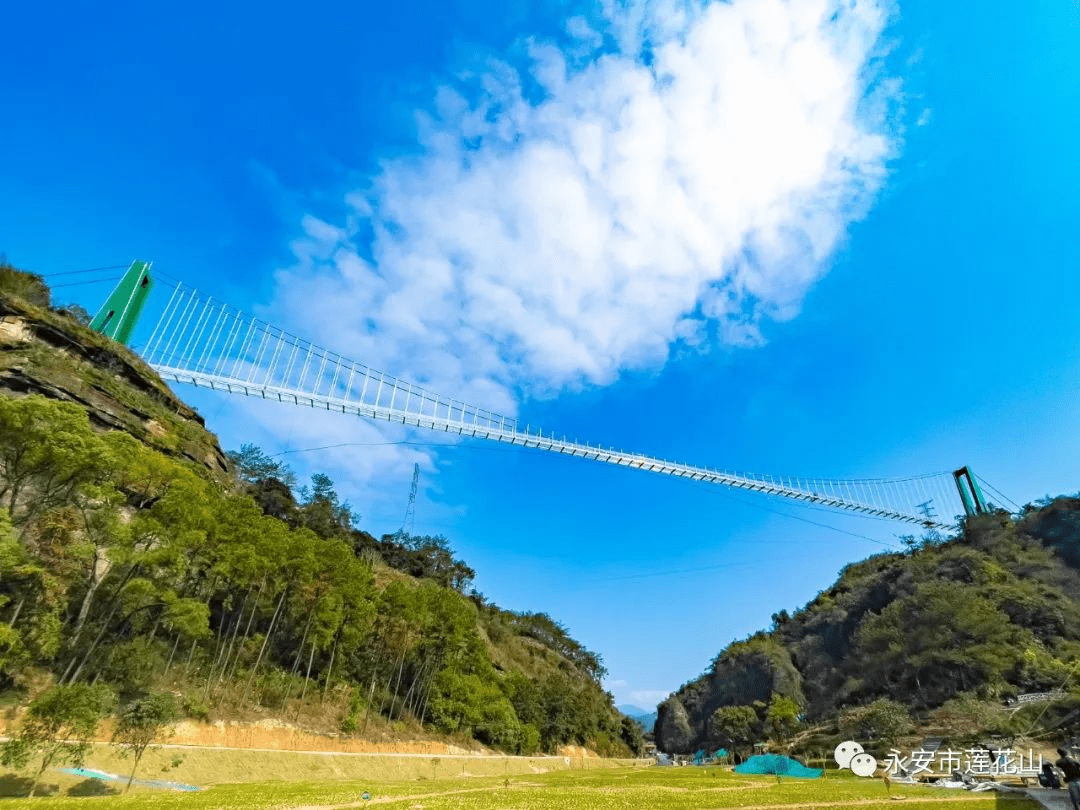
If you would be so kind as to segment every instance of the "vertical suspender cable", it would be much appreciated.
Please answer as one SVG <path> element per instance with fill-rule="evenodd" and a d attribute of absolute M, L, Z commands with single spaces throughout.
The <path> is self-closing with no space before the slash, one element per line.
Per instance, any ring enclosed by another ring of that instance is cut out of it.
<path fill-rule="evenodd" d="M 173 304 L 179 291 L 179 287 L 173 286 L 171 294 L 166 306 L 156 324 L 147 343 L 145 360 L 149 363 L 153 362 L 154 353 L 157 349 L 157 344 L 160 343 L 161 337 L 167 327 L 166 316 L 168 316 L 171 322 Z"/>
<path fill-rule="evenodd" d="M 226 304 L 224 310 L 228 319 L 228 332 L 225 344 L 222 350 L 217 362 L 214 367 L 214 374 L 219 376 L 232 356 L 233 348 L 242 328 L 242 322 L 239 311 L 234 314 L 229 315 L 229 308 Z"/>

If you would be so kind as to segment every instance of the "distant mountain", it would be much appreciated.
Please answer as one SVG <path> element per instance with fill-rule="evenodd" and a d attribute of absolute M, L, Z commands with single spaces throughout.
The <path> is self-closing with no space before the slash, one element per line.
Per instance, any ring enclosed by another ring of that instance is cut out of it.
<path fill-rule="evenodd" d="M 629 704 L 625 704 L 616 707 L 620 712 L 634 720 L 648 732 L 653 730 L 657 717 L 656 711 L 648 711 L 639 707 Z"/>

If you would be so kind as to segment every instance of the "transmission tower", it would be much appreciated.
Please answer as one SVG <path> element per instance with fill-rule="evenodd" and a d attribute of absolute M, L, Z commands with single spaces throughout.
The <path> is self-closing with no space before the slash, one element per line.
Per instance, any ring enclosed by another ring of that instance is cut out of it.
<path fill-rule="evenodd" d="M 918 508 L 924 517 L 924 525 L 926 532 L 924 539 L 934 543 L 940 541 L 940 534 L 936 528 L 937 518 L 932 498 L 924 503 L 918 504 Z"/>
<path fill-rule="evenodd" d="M 400 534 L 405 535 L 412 534 L 415 515 L 415 503 L 418 489 L 419 469 L 418 463 L 415 463 L 408 503 Z"/>

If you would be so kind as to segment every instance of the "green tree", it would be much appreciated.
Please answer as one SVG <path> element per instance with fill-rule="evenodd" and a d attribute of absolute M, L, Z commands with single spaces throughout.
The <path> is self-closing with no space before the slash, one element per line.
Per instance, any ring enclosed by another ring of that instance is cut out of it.
<path fill-rule="evenodd" d="M 621 740 L 630 750 L 635 757 L 641 756 L 644 751 L 645 742 L 642 729 L 637 721 L 629 717 L 623 716 L 620 721 L 619 736 Z"/>
<path fill-rule="evenodd" d="M 961 693 L 949 700 L 931 714 L 930 719 L 933 724 L 944 729 L 951 739 L 966 741 L 973 741 L 990 736 L 1010 738 L 1022 730 L 1030 733 L 1030 717 L 1024 717 L 1022 713 L 1013 714 L 1015 710 L 1005 706 L 999 700 L 984 700 L 971 693 Z"/>
<path fill-rule="evenodd" d="M 773 693 L 766 713 L 766 723 L 771 734 L 779 740 L 786 740 L 792 736 L 799 726 L 800 707 L 794 700 L 777 693 Z"/>
<path fill-rule="evenodd" d="M 75 404 L 48 400 L 40 395 L 18 398 L 0 397 L 0 496 L 11 515 L 14 526 L 25 536 L 27 525 L 36 517 L 56 507 L 69 504 L 83 485 L 102 476 L 106 468 L 107 450 L 103 442 L 91 429 L 86 412 Z"/>
<path fill-rule="evenodd" d="M 348 503 L 341 504 L 332 479 L 324 473 L 316 473 L 311 476 L 312 487 L 303 486 L 300 492 L 301 500 L 300 521 L 303 526 L 310 529 L 320 536 L 327 537 L 337 536 L 349 531 L 356 518 Z"/>
<path fill-rule="evenodd" d="M 7 767 L 25 768 L 36 753 L 40 758 L 29 793 L 32 797 L 42 774 L 55 762 L 81 765 L 90 747 L 89 740 L 112 705 L 113 697 L 107 687 L 75 684 L 55 687 L 30 703 L 26 714 L 17 733 L 3 745 L 0 761 Z"/>
<path fill-rule="evenodd" d="M 708 729 L 710 744 L 715 744 L 735 750 L 745 750 L 757 736 L 759 724 L 758 716 L 753 707 L 744 705 L 738 706 L 724 706 L 715 710 L 708 722 Z"/>
<path fill-rule="evenodd" d="M 177 708 L 173 696 L 169 693 L 155 693 L 130 703 L 120 712 L 113 737 L 113 743 L 132 756 L 134 760 L 132 769 L 124 792 L 129 790 L 141 759 L 147 749 L 156 742 L 168 725 L 177 718 Z"/>
<path fill-rule="evenodd" d="M 517 750 L 517 754 L 525 756 L 534 754 L 540 749 L 541 739 L 541 735 L 539 730 L 535 725 L 528 723 L 521 726 Z"/>
<path fill-rule="evenodd" d="M 295 475 L 285 463 L 268 455 L 260 448 L 252 444 L 243 444 L 238 451 L 230 451 L 226 454 L 234 466 L 236 473 L 240 479 L 251 484 L 257 484 L 272 478 L 284 483 L 289 489 L 295 485 Z"/>
<path fill-rule="evenodd" d="M 897 738 L 912 731 L 914 727 L 907 707 L 895 700 L 887 698 L 881 698 L 867 705 L 846 710 L 839 716 L 839 726 L 843 734 L 851 738 L 880 741 L 892 747 L 896 742 Z"/>
<path fill-rule="evenodd" d="M 16 681 L 28 668 L 41 660 L 51 658 L 61 643 L 60 618 L 62 607 L 61 591 L 55 579 L 41 563 L 26 551 L 16 538 L 6 509 L 0 506 L 0 685 Z"/>
<path fill-rule="evenodd" d="M 913 692 L 927 705 L 939 704 L 953 695 L 987 681 L 995 681 L 1019 662 L 1021 633 L 1003 612 L 975 586 L 951 581 L 932 579 L 918 584 L 911 595 L 897 600 L 863 622 L 857 634 L 857 655 L 868 691 L 882 692 L 899 699 Z"/>

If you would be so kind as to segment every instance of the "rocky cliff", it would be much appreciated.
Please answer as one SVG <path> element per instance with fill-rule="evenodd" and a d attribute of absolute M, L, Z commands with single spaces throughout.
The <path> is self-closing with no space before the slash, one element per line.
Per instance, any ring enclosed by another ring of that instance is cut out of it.
<path fill-rule="evenodd" d="M 92 423 L 100 428 L 122 430 L 161 452 L 193 462 L 217 477 L 227 472 L 227 460 L 215 436 L 205 429 L 203 417 L 180 400 L 145 362 L 125 347 L 94 332 L 72 317 L 0 291 L 0 391 L 12 395 L 40 394 L 50 398 L 73 402 L 86 409 Z"/>

